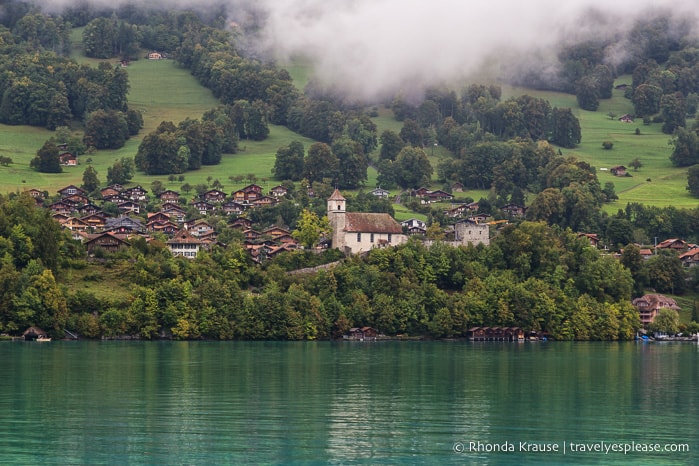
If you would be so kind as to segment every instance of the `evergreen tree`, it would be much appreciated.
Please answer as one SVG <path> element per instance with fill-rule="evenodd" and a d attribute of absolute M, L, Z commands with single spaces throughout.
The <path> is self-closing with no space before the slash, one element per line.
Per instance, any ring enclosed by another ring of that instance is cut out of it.
<path fill-rule="evenodd" d="M 62 168 L 60 162 L 58 147 L 51 141 L 47 141 L 37 153 L 34 159 L 30 162 L 30 166 L 40 172 L 47 173 L 62 173 Z"/>
<path fill-rule="evenodd" d="M 100 183 L 97 172 L 92 165 L 89 165 L 84 171 L 82 179 L 83 182 L 81 188 L 90 193 L 94 191 L 99 187 Z"/>

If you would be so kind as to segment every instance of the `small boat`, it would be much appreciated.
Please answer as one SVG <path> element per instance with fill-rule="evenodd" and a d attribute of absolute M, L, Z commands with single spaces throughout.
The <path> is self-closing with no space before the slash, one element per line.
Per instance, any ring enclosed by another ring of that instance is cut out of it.
<path fill-rule="evenodd" d="M 50 342 L 51 340 L 51 338 L 43 335 L 39 335 L 36 339 L 35 341 L 38 342 Z"/>

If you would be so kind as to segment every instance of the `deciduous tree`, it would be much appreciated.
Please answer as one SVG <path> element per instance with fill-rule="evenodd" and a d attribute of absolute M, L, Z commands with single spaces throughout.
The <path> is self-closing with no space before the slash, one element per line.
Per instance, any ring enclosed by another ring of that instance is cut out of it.
<path fill-rule="evenodd" d="M 277 180 L 287 180 L 298 181 L 303 177 L 304 165 L 304 158 L 305 152 L 303 144 L 298 141 L 292 141 L 289 145 L 281 147 L 277 150 L 274 166 L 272 172 Z"/>
<path fill-rule="evenodd" d="M 395 178 L 398 185 L 404 188 L 417 188 L 421 186 L 429 185 L 430 180 L 433 173 L 433 169 L 427 156 L 422 149 L 414 147 L 404 147 L 398 155 L 393 165 L 395 172 Z"/>
<path fill-rule="evenodd" d="M 300 217 L 297 222 L 297 228 L 292 232 L 292 236 L 296 239 L 300 241 L 303 246 L 310 249 L 317 244 L 321 236 L 329 234 L 331 230 L 327 216 L 321 218 L 314 212 L 304 209 L 301 213 Z"/>

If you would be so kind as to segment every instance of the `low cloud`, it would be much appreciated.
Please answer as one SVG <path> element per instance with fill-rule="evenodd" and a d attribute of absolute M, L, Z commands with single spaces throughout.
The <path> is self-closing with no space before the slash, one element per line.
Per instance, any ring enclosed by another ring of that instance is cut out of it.
<path fill-rule="evenodd" d="M 495 0 L 474 3 L 461 0 L 437 0 L 430 2 L 406 2 L 402 0 L 360 0 L 348 1 L 302 0 L 282 2 L 267 0 L 268 19 L 265 25 L 263 44 L 282 60 L 295 54 L 301 54 L 313 60 L 319 80 L 349 91 L 357 98 L 376 99 L 402 89 L 408 92 L 421 89 L 426 85 L 457 81 L 470 77 L 476 79 L 484 73 L 499 73 L 501 62 L 528 57 L 539 57 L 543 72 L 551 72 L 554 60 L 547 54 L 565 44 L 592 38 L 611 37 L 618 35 L 651 7 L 657 11 L 665 7 L 679 14 L 693 14 L 689 2 L 618 0 L 612 3 L 605 0 L 532 0 L 525 2 L 509 0 Z M 622 52 L 616 49 L 617 60 Z"/>
<path fill-rule="evenodd" d="M 466 2 L 459 0 L 407 1 L 399 0 L 162 0 L 157 4 L 164 8 L 191 8 L 205 11 L 224 4 L 232 20 L 245 29 L 251 18 L 260 23 L 254 42 L 258 53 L 264 53 L 284 63 L 294 56 L 302 56 L 313 61 L 317 79 L 324 84 L 345 90 L 356 99 L 374 100 L 391 95 L 401 88 L 408 93 L 421 90 L 426 85 L 455 82 L 487 72 L 491 75 L 501 72 L 500 63 L 527 57 L 537 57 L 543 73 L 552 72 L 554 50 L 567 43 L 593 38 L 618 37 L 637 19 L 648 15 L 650 11 L 669 11 L 681 18 L 695 18 L 696 0 L 572 0 L 563 2 L 559 0 L 491 0 L 487 2 Z M 622 60 L 627 43 L 621 42 L 608 50 L 611 62 Z M 87 0 L 88 4 L 99 7 L 111 7 L 132 2 L 116 0 Z M 41 4 L 54 11 L 76 3 L 66 0 L 50 0 Z M 152 8 L 152 3 L 144 1 L 144 6 Z"/>

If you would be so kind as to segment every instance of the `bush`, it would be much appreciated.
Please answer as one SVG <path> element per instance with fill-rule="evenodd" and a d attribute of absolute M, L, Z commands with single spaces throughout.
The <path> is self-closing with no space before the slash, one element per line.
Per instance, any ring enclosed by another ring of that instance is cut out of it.
<path fill-rule="evenodd" d="M 607 150 L 611 150 L 613 148 L 614 144 L 613 142 L 609 141 L 604 141 L 602 144 L 603 149 Z"/>

